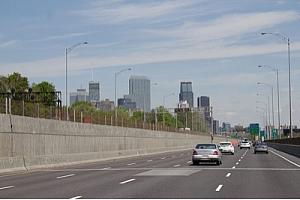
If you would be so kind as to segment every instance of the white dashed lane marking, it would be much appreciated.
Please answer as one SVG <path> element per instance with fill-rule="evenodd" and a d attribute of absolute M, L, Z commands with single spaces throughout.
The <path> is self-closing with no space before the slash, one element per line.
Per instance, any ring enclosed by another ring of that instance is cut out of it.
<path fill-rule="evenodd" d="M 226 177 L 229 177 L 231 174 L 232 173 L 227 173 Z"/>
<path fill-rule="evenodd" d="M 9 189 L 15 187 L 13 186 L 7 186 L 3 187 L 0 187 L 0 190 Z"/>
<path fill-rule="evenodd" d="M 232 169 L 235 169 L 237 167 L 233 166 Z"/>
<path fill-rule="evenodd" d="M 216 192 L 219 192 L 223 186 L 224 185 L 220 185 L 216 188 Z"/>
<path fill-rule="evenodd" d="M 83 196 L 77 196 L 70 198 L 71 199 L 78 199 L 82 197 Z"/>
<path fill-rule="evenodd" d="M 152 162 L 154 160 L 147 160 L 147 162 Z"/>
<path fill-rule="evenodd" d="M 121 182 L 120 183 L 120 184 L 124 184 L 134 181 L 136 179 L 131 179 Z"/>
<path fill-rule="evenodd" d="M 74 176 L 76 174 L 67 174 L 69 175 L 65 175 L 57 177 L 56 178 L 56 179 L 60 179 Z"/>
<path fill-rule="evenodd" d="M 135 163 L 130 163 L 126 165 L 128 165 L 129 166 L 137 164 Z"/>
<path fill-rule="evenodd" d="M 186 162 L 189 164 L 193 162 L 191 161 Z"/>
<path fill-rule="evenodd" d="M 174 165 L 174 167 L 178 167 L 182 165 L 178 164 L 176 165 Z"/>
<path fill-rule="evenodd" d="M 165 157 L 160 158 L 163 160 L 167 158 Z"/>

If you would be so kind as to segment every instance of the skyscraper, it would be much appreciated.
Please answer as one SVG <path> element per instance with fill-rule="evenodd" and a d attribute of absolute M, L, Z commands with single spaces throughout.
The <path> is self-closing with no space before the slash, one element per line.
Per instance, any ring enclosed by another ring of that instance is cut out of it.
<path fill-rule="evenodd" d="M 150 81 L 147 77 L 143 76 L 131 76 L 129 80 L 129 93 L 128 98 L 130 98 L 132 102 L 136 102 L 136 105 L 137 109 L 144 110 L 142 111 L 150 112 L 151 107 L 150 92 Z"/>
<path fill-rule="evenodd" d="M 95 103 L 100 101 L 100 86 L 99 82 L 90 81 L 89 84 L 89 98 L 91 102 Z"/>
<path fill-rule="evenodd" d="M 210 101 L 208 96 L 200 96 L 202 97 L 198 97 L 197 100 L 197 106 L 200 107 L 210 107 Z"/>
<path fill-rule="evenodd" d="M 77 89 L 77 92 L 74 92 L 70 93 L 70 105 L 71 105 L 77 102 L 82 101 L 86 102 L 89 101 L 89 97 L 87 91 L 86 93 L 86 89 Z"/>
<path fill-rule="evenodd" d="M 188 103 L 190 107 L 194 107 L 193 100 L 192 83 L 193 82 L 182 82 L 181 81 L 180 86 L 179 101 L 187 101 L 187 103 Z"/>

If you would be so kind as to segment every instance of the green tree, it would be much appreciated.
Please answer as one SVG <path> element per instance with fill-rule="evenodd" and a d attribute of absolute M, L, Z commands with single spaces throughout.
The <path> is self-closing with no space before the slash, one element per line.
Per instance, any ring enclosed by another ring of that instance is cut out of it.
<path fill-rule="evenodd" d="M 28 78 L 27 77 L 23 77 L 20 73 L 14 72 L 13 74 L 9 75 L 8 74 L 7 81 L 8 85 L 8 89 L 15 92 L 15 93 L 26 92 L 24 91 L 28 90 L 29 86 Z"/>
<path fill-rule="evenodd" d="M 35 96 L 35 100 L 42 102 L 46 105 L 55 105 L 55 101 L 57 98 L 55 92 L 55 87 L 53 84 L 46 81 L 44 81 L 42 82 L 37 84 L 33 83 L 32 86 L 32 92 L 37 93 Z"/>
<path fill-rule="evenodd" d="M 9 88 L 8 81 L 7 77 L 3 76 L 0 76 L 0 92 L 2 93 L 6 93 Z"/>

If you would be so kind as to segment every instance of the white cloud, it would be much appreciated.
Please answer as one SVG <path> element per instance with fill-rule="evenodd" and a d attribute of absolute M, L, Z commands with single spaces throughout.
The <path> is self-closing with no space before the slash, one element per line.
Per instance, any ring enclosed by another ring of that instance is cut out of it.
<path fill-rule="evenodd" d="M 55 35 L 44 38 L 27 41 L 30 42 L 41 42 L 53 40 L 63 39 L 75 37 L 78 37 L 91 34 L 96 32 L 74 32 L 76 33 L 71 33 L 60 35 Z"/>
<path fill-rule="evenodd" d="M 157 2 L 143 1 L 133 4 L 127 3 L 125 4 L 121 1 L 112 1 L 110 4 L 106 2 L 104 3 L 100 2 L 94 3 L 93 2 L 91 7 L 85 10 L 74 11 L 70 13 L 87 17 L 90 21 L 102 24 L 113 24 L 140 19 L 144 19 L 155 18 L 169 14 L 184 7 L 190 6 L 196 3 L 199 3 L 199 1 L 189 0 L 181 1 L 183 0 L 174 0 L 172 1 L 161 1 Z"/>
<path fill-rule="evenodd" d="M 288 22 L 294 21 L 300 18 L 299 13 L 292 11 L 277 11 L 272 12 L 265 12 L 255 13 L 239 14 L 227 15 L 208 22 L 187 22 L 180 26 L 172 28 L 156 30 L 151 30 L 145 31 L 150 33 L 162 36 L 176 38 L 183 38 L 191 40 L 191 39 L 195 42 L 199 42 L 222 39 L 235 36 L 241 36 L 241 35 L 256 32 L 267 29 L 276 25 Z"/>
<path fill-rule="evenodd" d="M 7 41 L 3 43 L 0 43 L 0 48 L 5 48 L 13 46 L 18 42 L 15 40 L 9 40 L 11 41 Z"/>

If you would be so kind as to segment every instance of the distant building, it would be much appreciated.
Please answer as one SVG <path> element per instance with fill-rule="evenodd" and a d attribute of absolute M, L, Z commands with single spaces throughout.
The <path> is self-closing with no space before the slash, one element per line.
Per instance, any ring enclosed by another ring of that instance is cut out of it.
<path fill-rule="evenodd" d="M 191 108 L 194 107 L 193 95 L 192 86 L 192 82 L 181 82 L 180 85 L 179 102 L 186 101 L 187 101 L 187 102 Z"/>
<path fill-rule="evenodd" d="M 77 92 L 74 92 L 70 93 L 70 105 L 74 104 L 74 103 L 82 101 L 87 102 L 89 101 L 89 96 L 87 92 L 86 93 L 86 89 L 77 89 Z"/>
<path fill-rule="evenodd" d="M 210 105 L 210 98 L 207 96 L 202 96 L 197 98 L 197 107 L 202 109 L 204 113 L 204 117 L 207 125 L 210 130 L 212 129 L 212 118 L 211 114 L 212 108 Z"/>
<path fill-rule="evenodd" d="M 143 76 L 131 76 L 129 80 L 129 93 L 128 98 L 132 100 L 131 101 L 136 103 L 136 108 L 140 110 L 142 110 L 146 112 L 150 112 L 151 108 L 150 91 L 150 81 L 147 77 Z"/>
<path fill-rule="evenodd" d="M 106 99 L 102 101 L 100 101 L 99 106 L 98 106 L 100 110 L 108 112 L 109 111 L 110 111 L 114 110 L 115 106 L 114 107 L 114 102 L 109 100 L 110 99 Z"/>
<path fill-rule="evenodd" d="M 128 99 L 128 95 L 124 95 L 124 98 L 119 98 L 118 101 L 118 106 L 121 107 L 125 108 L 127 110 L 136 110 L 136 102 L 133 102 L 129 97 Z"/>
<path fill-rule="evenodd" d="M 197 107 L 210 107 L 210 100 L 208 96 L 200 96 L 202 97 L 198 97 L 197 100 Z"/>
<path fill-rule="evenodd" d="M 220 129 L 219 125 L 219 121 L 217 120 L 213 120 L 213 132 L 214 134 L 218 134 Z"/>
<path fill-rule="evenodd" d="M 226 122 L 223 122 L 222 125 L 222 131 L 225 132 L 230 132 L 231 130 L 231 124 Z"/>
<path fill-rule="evenodd" d="M 96 82 L 92 81 L 90 82 L 89 83 L 89 98 L 92 103 L 95 103 L 100 101 L 100 86 L 99 82 Z"/>

